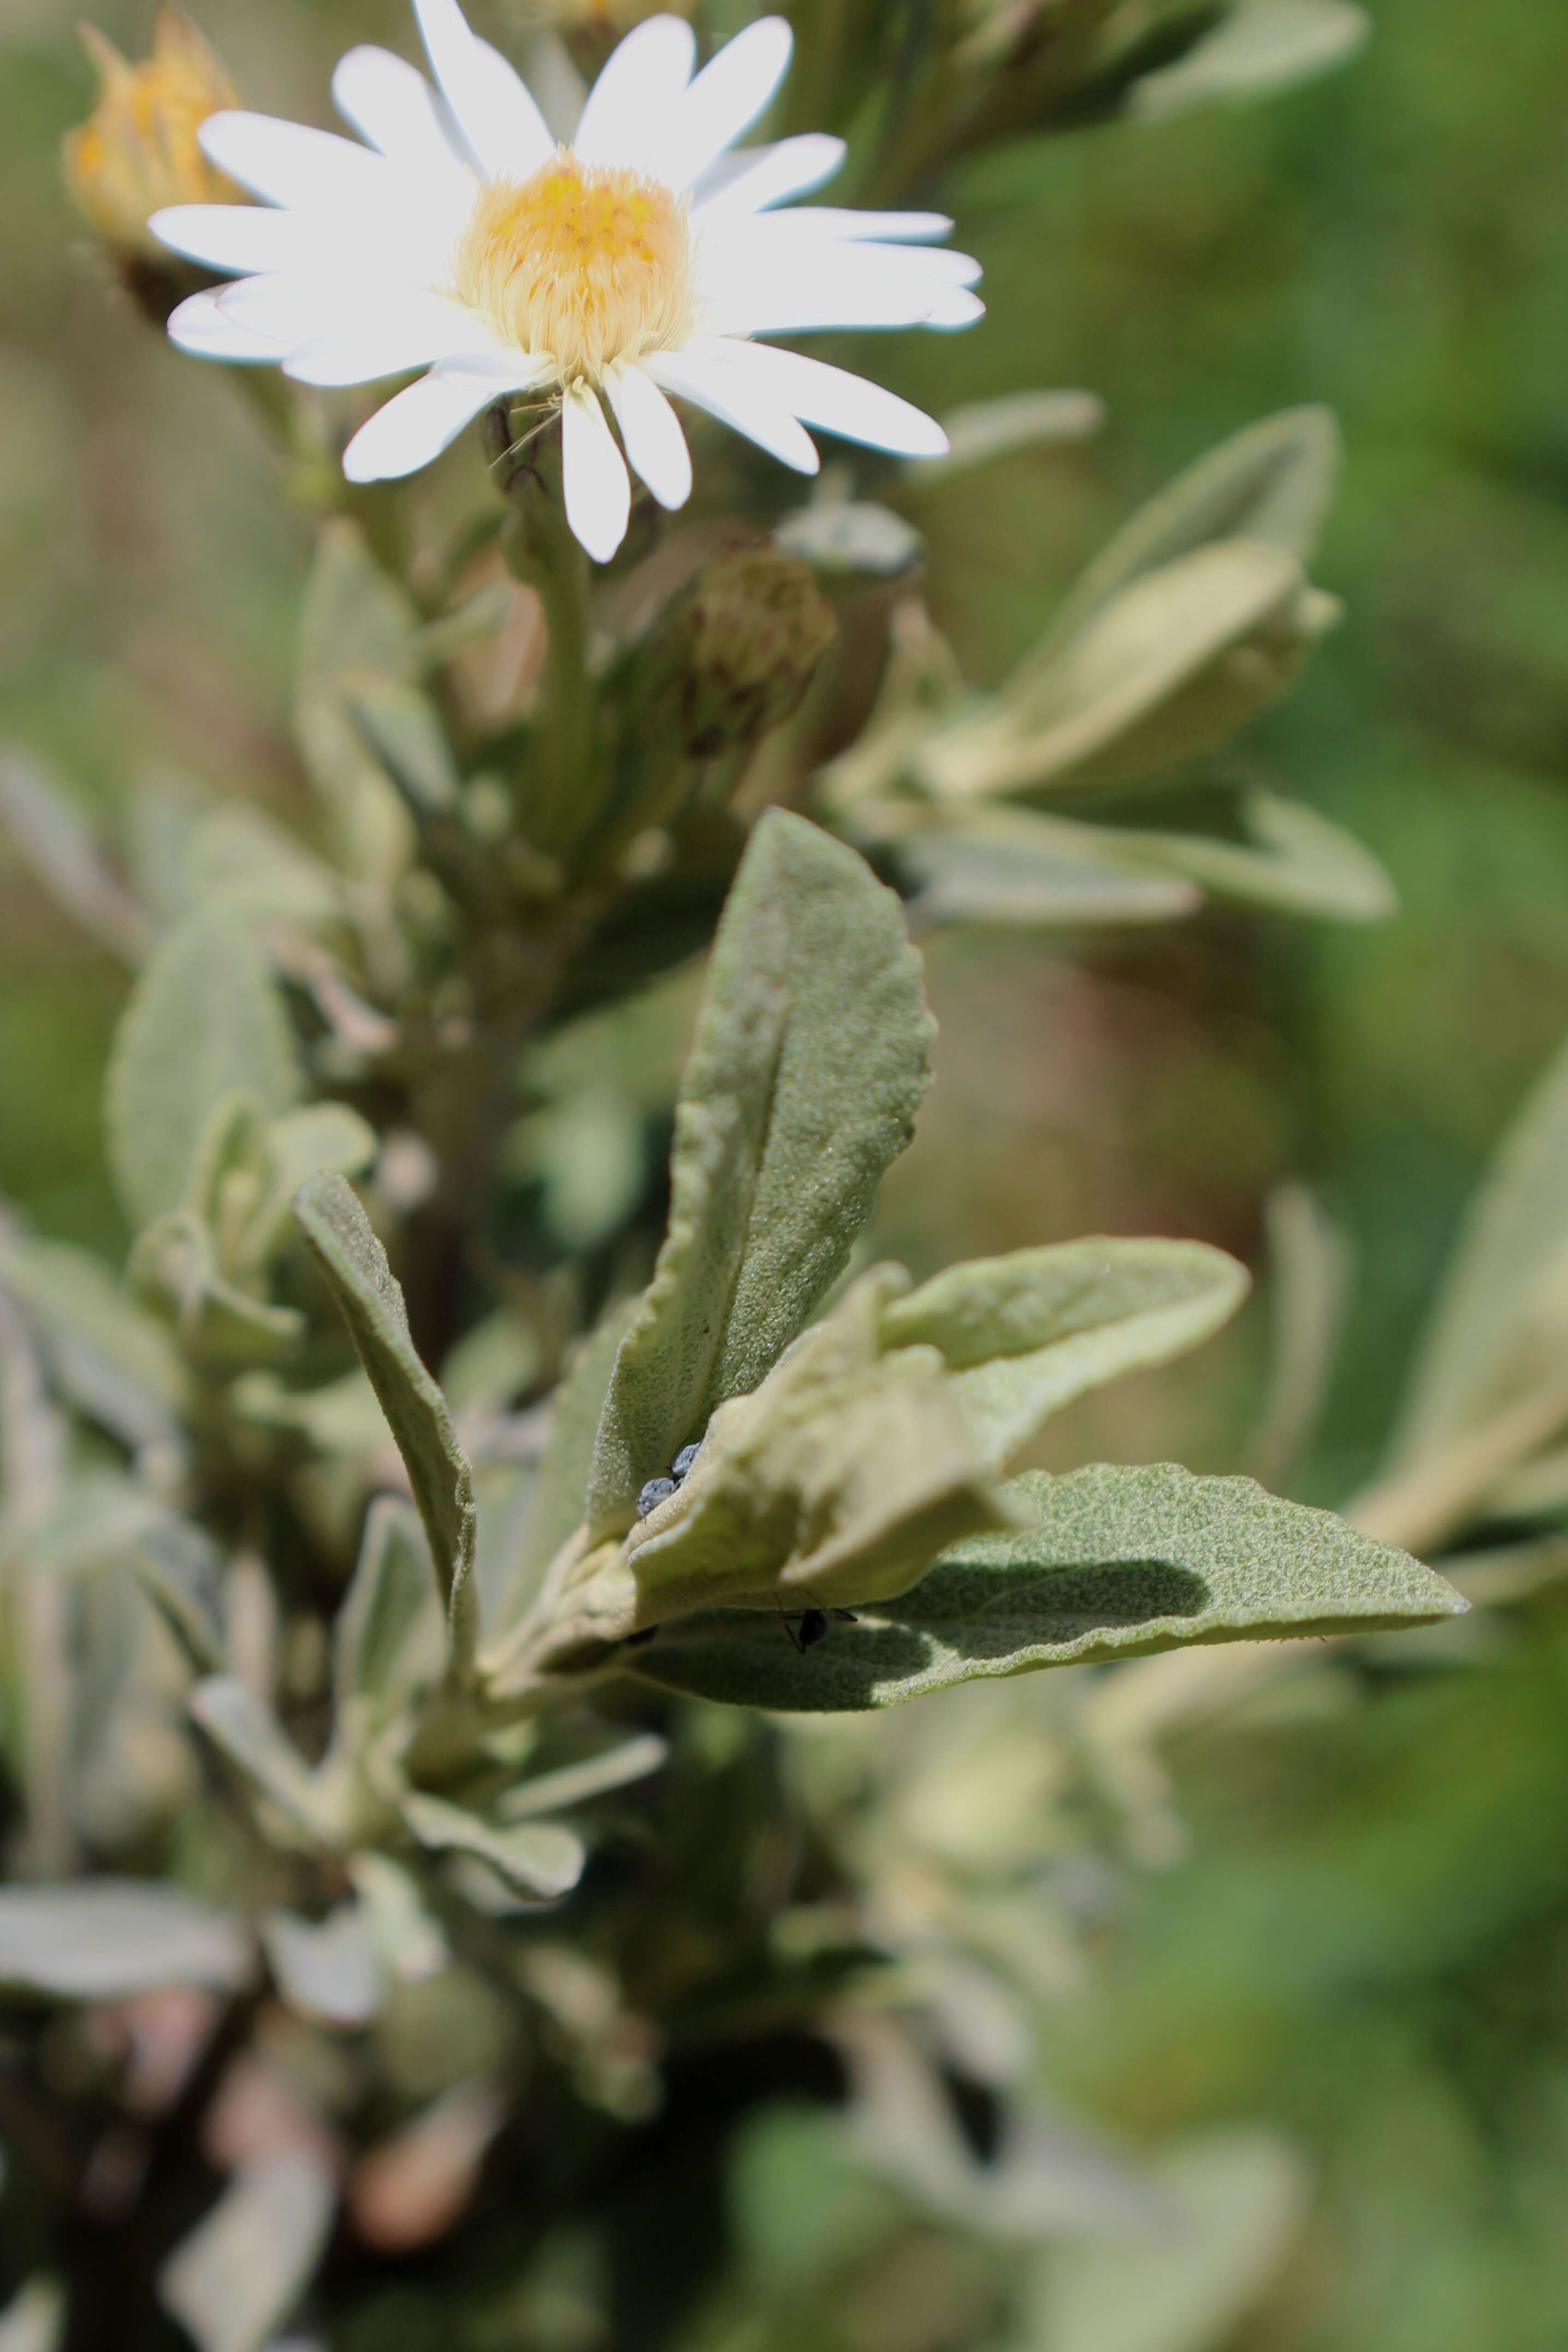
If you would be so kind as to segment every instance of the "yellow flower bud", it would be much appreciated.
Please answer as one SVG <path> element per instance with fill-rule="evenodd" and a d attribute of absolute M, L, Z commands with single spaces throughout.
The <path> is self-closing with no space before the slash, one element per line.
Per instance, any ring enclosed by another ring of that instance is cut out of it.
<path fill-rule="evenodd" d="M 240 103 L 234 86 L 202 35 L 177 8 L 166 5 L 158 13 L 152 57 L 132 66 L 96 27 L 82 26 L 83 41 L 99 77 L 99 100 L 87 121 L 66 137 L 62 154 L 67 184 L 81 214 L 116 253 L 128 259 L 155 261 L 167 268 L 170 257 L 146 228 L 151 215 L 172 204 L 246 202 L 245 193 L 208 161 L 198 142 L 198 127 L 212 114 Z"/>

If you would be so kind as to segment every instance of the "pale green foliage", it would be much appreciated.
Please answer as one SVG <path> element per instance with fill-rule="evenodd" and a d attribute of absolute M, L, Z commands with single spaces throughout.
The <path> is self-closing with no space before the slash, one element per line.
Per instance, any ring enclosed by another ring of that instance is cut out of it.
<path fill-rule="evenodd" d="M 253 1976 L 254 1957 L 248 1937 L 232 1916 L 169 1885 L 122 1879 L 48 1886 L 11 1885 L 0 1890 L 0 1986 L 76 2000 L 113 2000 L 169 1985 L 185 1985 L 226 1993 L 241 1989 Z"/>
<path fill-rule="evenodd" d="M 128 1215 L 137 1227 L 181 1206 L 195 1171 L 198 1150 L 214 1107 L 228 1096 L 247 1095 L 263 1116 L 277 1118 L 295 1106 L 300 1085 L 298 1055 L 283 1005 L 262 953 L 229 912 L 215 908 L 193 914 L 165 936 L 141 974 L 120 1027 L 108 1082 L 107 1118 L 110 1160 Z"/>
<path fill-rule="evenodd" d="M 854 855 L 796 817 L 772 811 L 756 829 L 717 938 L 707 994 L 677 1108 L 670 1228 L 650 1289 L 621 1345 L 597 1437 L 589 1486 L 589 1522 L 595 1533 L 623 1531 L 638 1492 L 703 1425 L 716 1402 L 754 1387 L 841 1273 L 885 1167 L 905 1143 L 925 1084 L 931 1024 L 896 902 Z"/>
<path fill-rule="evenodd" d="M 241 2168 L 219 2201 L 163 2266 L 158 2281 L 160 2299 L 204 2352 L 264 2352 L 314 2271 L 326 2242 L 338 2200 L 329 2165 L 318 2155 L 291 2152 L 264 2157 Z"/>
<path fill-rule="evenodd" d="M 1012 1534 L 971 1538 L 955 1547 L 911 1591 L 833 1629 L 819 1649 L 799 1658 L 767 1618 L 710 1613 L 675 1623 L 632 1656 L 636 1673 L 672 1688 L 743 1705 L 807 1712 L 894 1705 L 966 1681 L 1203 1643 L 1385 1628 L 1443 1620 L 1466 1606 L 1442 1580 L 1394 1549 L 1356 1534 L 1333 1516 L 1275 1499 L 1247 1479 L 1198 1477 L 1175 1465 L 1098 1465 L 1058 1478 L 1029 1473 L 1006 1492 L 1035 1522 Z"/>
<path fill-rule="evenodd" d="M 1340 66 L 1364 44 L 1371 30 L 1371 18 L 1354 0 L 1244 0 L 1242 5 L 1214 26 L 1180 61 L 1143 77 L 1129 96 L 1129 111 L 1143 120 L 1162 120 L 1207 104 L 1248 102 Z"/>
<path fill-rule="evenodd" d="M 392 1276 L 382 1248 L 350 1190 L 340 1177 L 318 1176 L 302 1188 L 296 1204 L 301 1231 L 332 1287 L 371 1384 L 402 1454 L 448 1611 L 455 1660 L 463 1664 L 472 1649 L 476 1622 L 473 1593 L 468 1582 L 476 1536 L 471 1471 L 455 1433 L 444 1397 L 413 1348 L 401 1289 Z"/>
<path fill-rule="evenodd" d="M 951 1388 L 972 1442 L 988 1469 L 1004 1468 L 1051 1413 L 1096 1385 L 1197 1346 L 1233 1314 L 1249 1288 L 1246 1272 L 1220 1251 L 1181 1242 L 1098 1239 L 1051 1246 L 952 1268 L 905 1297 L 892 1299 L 881 1318 L 883 1348 L 935 1347 L 954 1376 Z"/>

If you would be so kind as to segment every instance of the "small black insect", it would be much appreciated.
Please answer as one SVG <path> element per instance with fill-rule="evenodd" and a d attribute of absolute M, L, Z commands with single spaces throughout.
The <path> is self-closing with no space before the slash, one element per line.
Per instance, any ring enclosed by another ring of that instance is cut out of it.
<path fill-rule="evenodd" d="M 677 1454 L 671 1466 L 670 1475 L 676 1486 L 680 1486 L 692 1469 L 699 1454 L 701 1440 L 685 1445 Z"/>
<path fill-rule="evenodd" d="M 652 1642 L 660 1630 L 658 1623 L 642 1629 L 624 1638 L 623 1646 L 641 1646 Z"/>
<path fill-rule="evenodd" d="M 851 1623 L 859 1622 L 854 1612 L 836 1607 L 828 1612 L 818 1606 L 812 1606 L 800 1613 L 798 1629 L 782 1614 L 780 1622 L 800 1656 L 826 1638 L 831 1619 Z"/>
<path fill-rule="evenodd" d="M 635 1507 L 636 1516 L 640 1520 L 645 1518 L 665 1500 L 676 1491 L 676 1481 L 669 1476 L 660 1476 L 650 1480 L 643 1486 L 637 1497 Z"/>

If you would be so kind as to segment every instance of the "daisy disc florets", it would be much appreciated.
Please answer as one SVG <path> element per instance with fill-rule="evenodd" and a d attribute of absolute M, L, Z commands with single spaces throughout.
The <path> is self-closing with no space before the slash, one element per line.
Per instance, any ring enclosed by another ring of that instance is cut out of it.
<path fill-rule="evenodd" d="M 672 395 L 706 411 L 805 474 L 820 466 L 807 425 L 902 455 L 939 455 L 946 442 L 934 420 L 877 384 L 756 337 L 846 328 L 965 325 L 979 315 L 976 262 L 930 243 L 952 225 L 936 214 L 877 214 L 790 203 L 831 178 L 845 152 L 840 139 L 811 134 L 731 152 L 769 102 L 789 62 L 790 33 L 780 17 L 754 22 L 695 74 L 695 37 L 684 19 L 660 15 L 635 27 L 610 57 L 568 138 L 559 137 L 511 64 L 472 33 L 455 0 L 413 0 L 436 84 L 388 51 L 360 47 L 341 59 L 332 81 L 337 107 L 365 143 L 242 110 L 213 114 L 199 133 L 211 163 L 263 201 L 258 205 L 177 205 L 150 224 L 166 247 L 236 281 L 191 298 L 170 319 L 170 334 L 186 351 L 224 361 L 274 363 L 305 384 L 350 385 L 424 371 L 381 408 L 348 445 L 343 467 L 356 482 L 405 476 L 432 461 L 490 403 L 521 392 L 560 402 L 566 513 L 584 548 L 607 562 L 624 536 L 632 493 L 626 461 L 662 504 L 674 509 L 690 495 L 692 462 Z"/>

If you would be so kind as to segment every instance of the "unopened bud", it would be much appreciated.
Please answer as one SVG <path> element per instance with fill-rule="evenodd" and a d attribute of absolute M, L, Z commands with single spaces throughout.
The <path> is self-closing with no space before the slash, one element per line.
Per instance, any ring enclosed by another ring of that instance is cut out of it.
<path fill-rule="evenodd" d="M 675 657 L 672 685 L 683 749 L 692 756 L 707 758 L 754 742 L 797 710 L 838 627 L 835 616 L 817 587 L 811 565 L 768 544 L 725 550 L 707 565 L 672 618 L 670 645 Z"/>
<path fill-rule="evenodd" d="M 64 142 L 63 163 L 68 187 L 83 216 L 127 266 L 153 263 L 166 273 L 171 258 L 147 228 L 149 218 L 162 207 L 182 204 L 246 202 L 245 193 L 209 162 L 198 141 L 199 127 L 212 114 L 239 105 L 238 94 L 205 39 L 180 11 L 167 5 L 159 11 L 151 58 L 132 66 L 98 29 L 84 25 L 81 35 L 99 79 L 99 101 L 90 117 Z"/>

